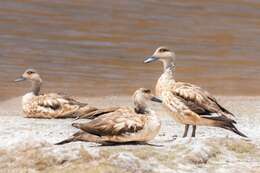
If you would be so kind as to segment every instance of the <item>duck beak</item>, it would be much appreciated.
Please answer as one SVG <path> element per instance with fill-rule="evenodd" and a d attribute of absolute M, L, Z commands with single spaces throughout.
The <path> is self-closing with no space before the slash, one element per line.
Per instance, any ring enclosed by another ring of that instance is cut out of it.
<path fill-rule="evenodd" d="M 144 59 L 144 63 L 148 63 L 153 62 L 158 60 L 160 58 L 153 56 L 149 56 L 151 57 L 147 57 Z"/>
<path fill-rule="evenodd" d="M 158 103 L 162 103 L 162 100 L 154 96 L 151 98 L 151 101 L 158 102 Z"/>
<path fill-rule="evenodd" d="M 24 81 L 27 79 L 23 77 L 20 77 L 16 79 L 15 82 L 19 82 Z"/>

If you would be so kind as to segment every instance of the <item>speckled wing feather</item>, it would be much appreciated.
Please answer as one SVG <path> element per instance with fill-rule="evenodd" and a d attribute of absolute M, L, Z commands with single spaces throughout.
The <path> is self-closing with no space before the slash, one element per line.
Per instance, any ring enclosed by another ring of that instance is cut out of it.
<path fill-rule="evenodd" d="M 36 97 L 31 101 L 31 104 L 25 106 L 24 108 L 24 112 L 30 116 L 27 117 L 44 118 L 65 118 L 70 116 L 72 117 L 76 117 L 77 111 L 82 107 L 86 106 L 88 104 L 83 104 L 74 100 L 74 99 L 67 97 L 65 97 L 55 93 L 51 93 L 49 94 L 43 94 Z"/>
<path fill-rule="evenodd" d="M 217 101 L 211 94 L 199 87 L 195 85 L 189 84 L 190 83 L 177 82 L 172 86 L 171 90 L 173 93 L 175 95 L 187 106 L 193 111 L 199 114 L 204 115 L 202 114 L 207 115 L 211 113 L 218 113 L 225 116 L 227 114 L 233 115 L 233 114 L 221 106 Z"/>
<path fill-rule="evenodd" d="M 142 129 L 143 129 L 145 123 L 147 119 L 147 116 L 143 114 L 139 114 L 135 113 L 135 111 L 130 108 L 120 108 L 122 109 L 118 109 L 114 112 L 103 115 L 96 118 L 90 122 L 86 123 L 74 123 L 73 126 L 78 128 L 89 133 L 101 136 L 106 135 L 120 135 L 120 134 L 136 132 Z"/>
<path fill-rule="evenodd" d="M 72 98 L 67 95 L 59 93 L 58 94 L 54 93 L 51 93 L 47 95 L 54 95 L 54 96 L 62 98 L 68 101 L 70 105 L 78 105 L 82 107 L 89 105 L 87 103 L 83 103 L 76 100 Z"/>
<path fill-rule="evenodd" d="M 163 102 L 166 106 L 169 109 L 173 112 L 175 112 L 181 115 L 189 115 L 200 116 L 198 115 L 190 109 L 189 105 L 186 105 L 184 100 L 175 95 L 172 91 L 167 90 L 162 92 Z"/>
<path fill-rule="evenodd" d="M 84 115 L 78 118 L 84 118 L 93 119 L 101 115 L 106 114 L 108 113 L 118 111 L 116 110 L 120 109 L 120 107 L 108 107 L 110 108 L 97 109 L 96 111 L 92 111 L 88 113 L 87 113 Z"/>

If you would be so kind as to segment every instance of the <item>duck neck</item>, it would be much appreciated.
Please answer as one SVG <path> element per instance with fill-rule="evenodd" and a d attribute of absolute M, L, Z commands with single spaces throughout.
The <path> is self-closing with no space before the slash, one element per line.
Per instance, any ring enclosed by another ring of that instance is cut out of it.
<path fill-rule="evenodd" d="M 164 78 L 166 77 L 168 79 L 174 79 L 175 65 L 172 59 L 166 59 L 162 61 L 163 63 L 164 68 L 164 72 L 163 74 Z"/>
<path fill-rule="evenodd" d="M 38 96 L 40 92 L 42 81 L 43 80 L 34 80 L 36 81 L 32 81 L 32 86 L 31 91 L 34 95 Z"/>
<path fill-rule="evenodd" d="M 135 111 L 136 113 L 143 114 L 148 113 L 148 109 L 147 111 L 146 106 L 145 104 L 141 104 L 137 102 L 133 103 L 135 104 Z"/>
<path fill-rule="evenodd" d="M 163 62 L 164 72 L 169 70 L 174 71 L 175 67 L 175 65 L 172 59 L 165 59 L 161 62 Z"/>

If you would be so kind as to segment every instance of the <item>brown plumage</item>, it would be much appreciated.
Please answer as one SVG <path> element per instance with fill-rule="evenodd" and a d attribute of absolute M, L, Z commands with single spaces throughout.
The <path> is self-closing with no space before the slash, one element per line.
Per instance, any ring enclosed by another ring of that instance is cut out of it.
<path fill-rule="evenodd" d="M 168 49 L 164 47 L 159 47 L 152 56 L 145 59 L 145 63 L 152 62 L 158 60 L 162 62 L 164 67 L 164 72 L 158 80 L 156 87 L 156 94 L 161 97 L 165 106 L 173 116 L 177 122 L 185 124 L 185 131 L 183 136 L 186 137 L 188 131 L 189 125 L 193 125 L 193 129 L 192 136 L 195 137 L 196 125 L 203 125 L 220 127 L 226 129 L 230 130 L 241 136 L 245 137 L 247 136 L 237 130 L 234 124 L 236 123 L 233 119 L 233 114 L 229 111 L 220 105 L 214 97 L 210 93 L 203 89 L 195 85 L 187 83 L 181 82 L 176 82 L 174 78 L 175 63 L 174 65 L 175 54 Z"/>
<path fill-rule="evenodd" d="M 24 73 L 20 78 L 16 79 L 16 82 L 27 80 L 30 80 L 32 84 L 32 88 L 30 92 L 24 95 L 22 101 L 22 106 L 25 117 L 30 118 L 75 118 L 84 116 L 86 118 L 94 118 L 95 116 L 88 117 L 87 114 L 93 113 L 98 111 L 100 113 L 95 115 L 97 116 L 114 110 L 112 109 L 98 109 L 94 107 L 87 105 L 89 104 L 79 102 L 67 96 L 55 93 L 44 94 L 40 94 L 41 84 L 42 84 L 42 80 L 40 76 L 35 69 L 27 69 Z"/>
<path fill-rule="evenodd" d="M 148 89 L 141 88 L 135 92 L 134 97 L 135 108 L 125 107 L 121 107 L 117 109 L 113 112 L 107 113 L 109 114 L 102 115 L 87 123 L 73 123 L 72 125 L 82 131 L 75 134 L 70 138 L 56 144 L 63 144 L 74 141 L 82 141 L 102 143 L 115 143 L 138 142 L 143 142 L 148 141 L 152 139 L 156 136 L 159 131 L 160 127 L 160 121 L 152 110 L 147 109 L 146 102 L 149 100 L 160 102 L 160 100 L 154 97 Z"/>

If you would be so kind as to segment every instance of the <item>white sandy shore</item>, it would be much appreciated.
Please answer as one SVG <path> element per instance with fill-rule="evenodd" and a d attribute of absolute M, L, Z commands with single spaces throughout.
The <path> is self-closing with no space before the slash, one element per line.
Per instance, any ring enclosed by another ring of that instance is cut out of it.
<path fill-rule="evenodd" d="M 194 172 L 249 172 L 260 171 L 260 97 L 219 97 L 220 102 L 237 116 L 238 128 L 243 132 L 249 136 L 249 139 L 243 139 L 229 131 L 210 127 L 199 127 L 197 131 L 197 138 L 193 139 L 187 138 L 178 138 L 174 141 L 170 141 L 174 135 L 182 136 L 183 130 L 183 126 L 175 123 L 173 119 L 167 115 L 161 107 L 155 104 L 152 105 L 161 117 L 162 123 L 162 128 L 159 135 L 149 143 L 164 146 L 135 146 L 131 145 L 117 146 L 109 146 L 101 147 L 96 144 L 79 142 L 58 146 L 52 144 L 68 137 L 78 130 L 71 127 L 72 119 L 54 119 L 50 120 L 42 119 L 27 119 L 22 117 L 20 102 L 20 98 L 11 99 L 0 104 L 0 137 L 1 141 L 0 146 L 0 172 L 25 172 L 30 171 L 57 172 L 61 169 L 65 172 L 84 172 L 87 170 L 91 172 L 187 172 L 197 170 Z M 122 96 L 120 97 L 107 97 L 103 98 L 79 99 L 99 107 L 105 107 L 108 105 L 127 105 L 131 106 L 131 97 Z M 77 120 L 83 122 L 89 120 Z M 73 168 L 77 165 L 77 170 Z"/>

